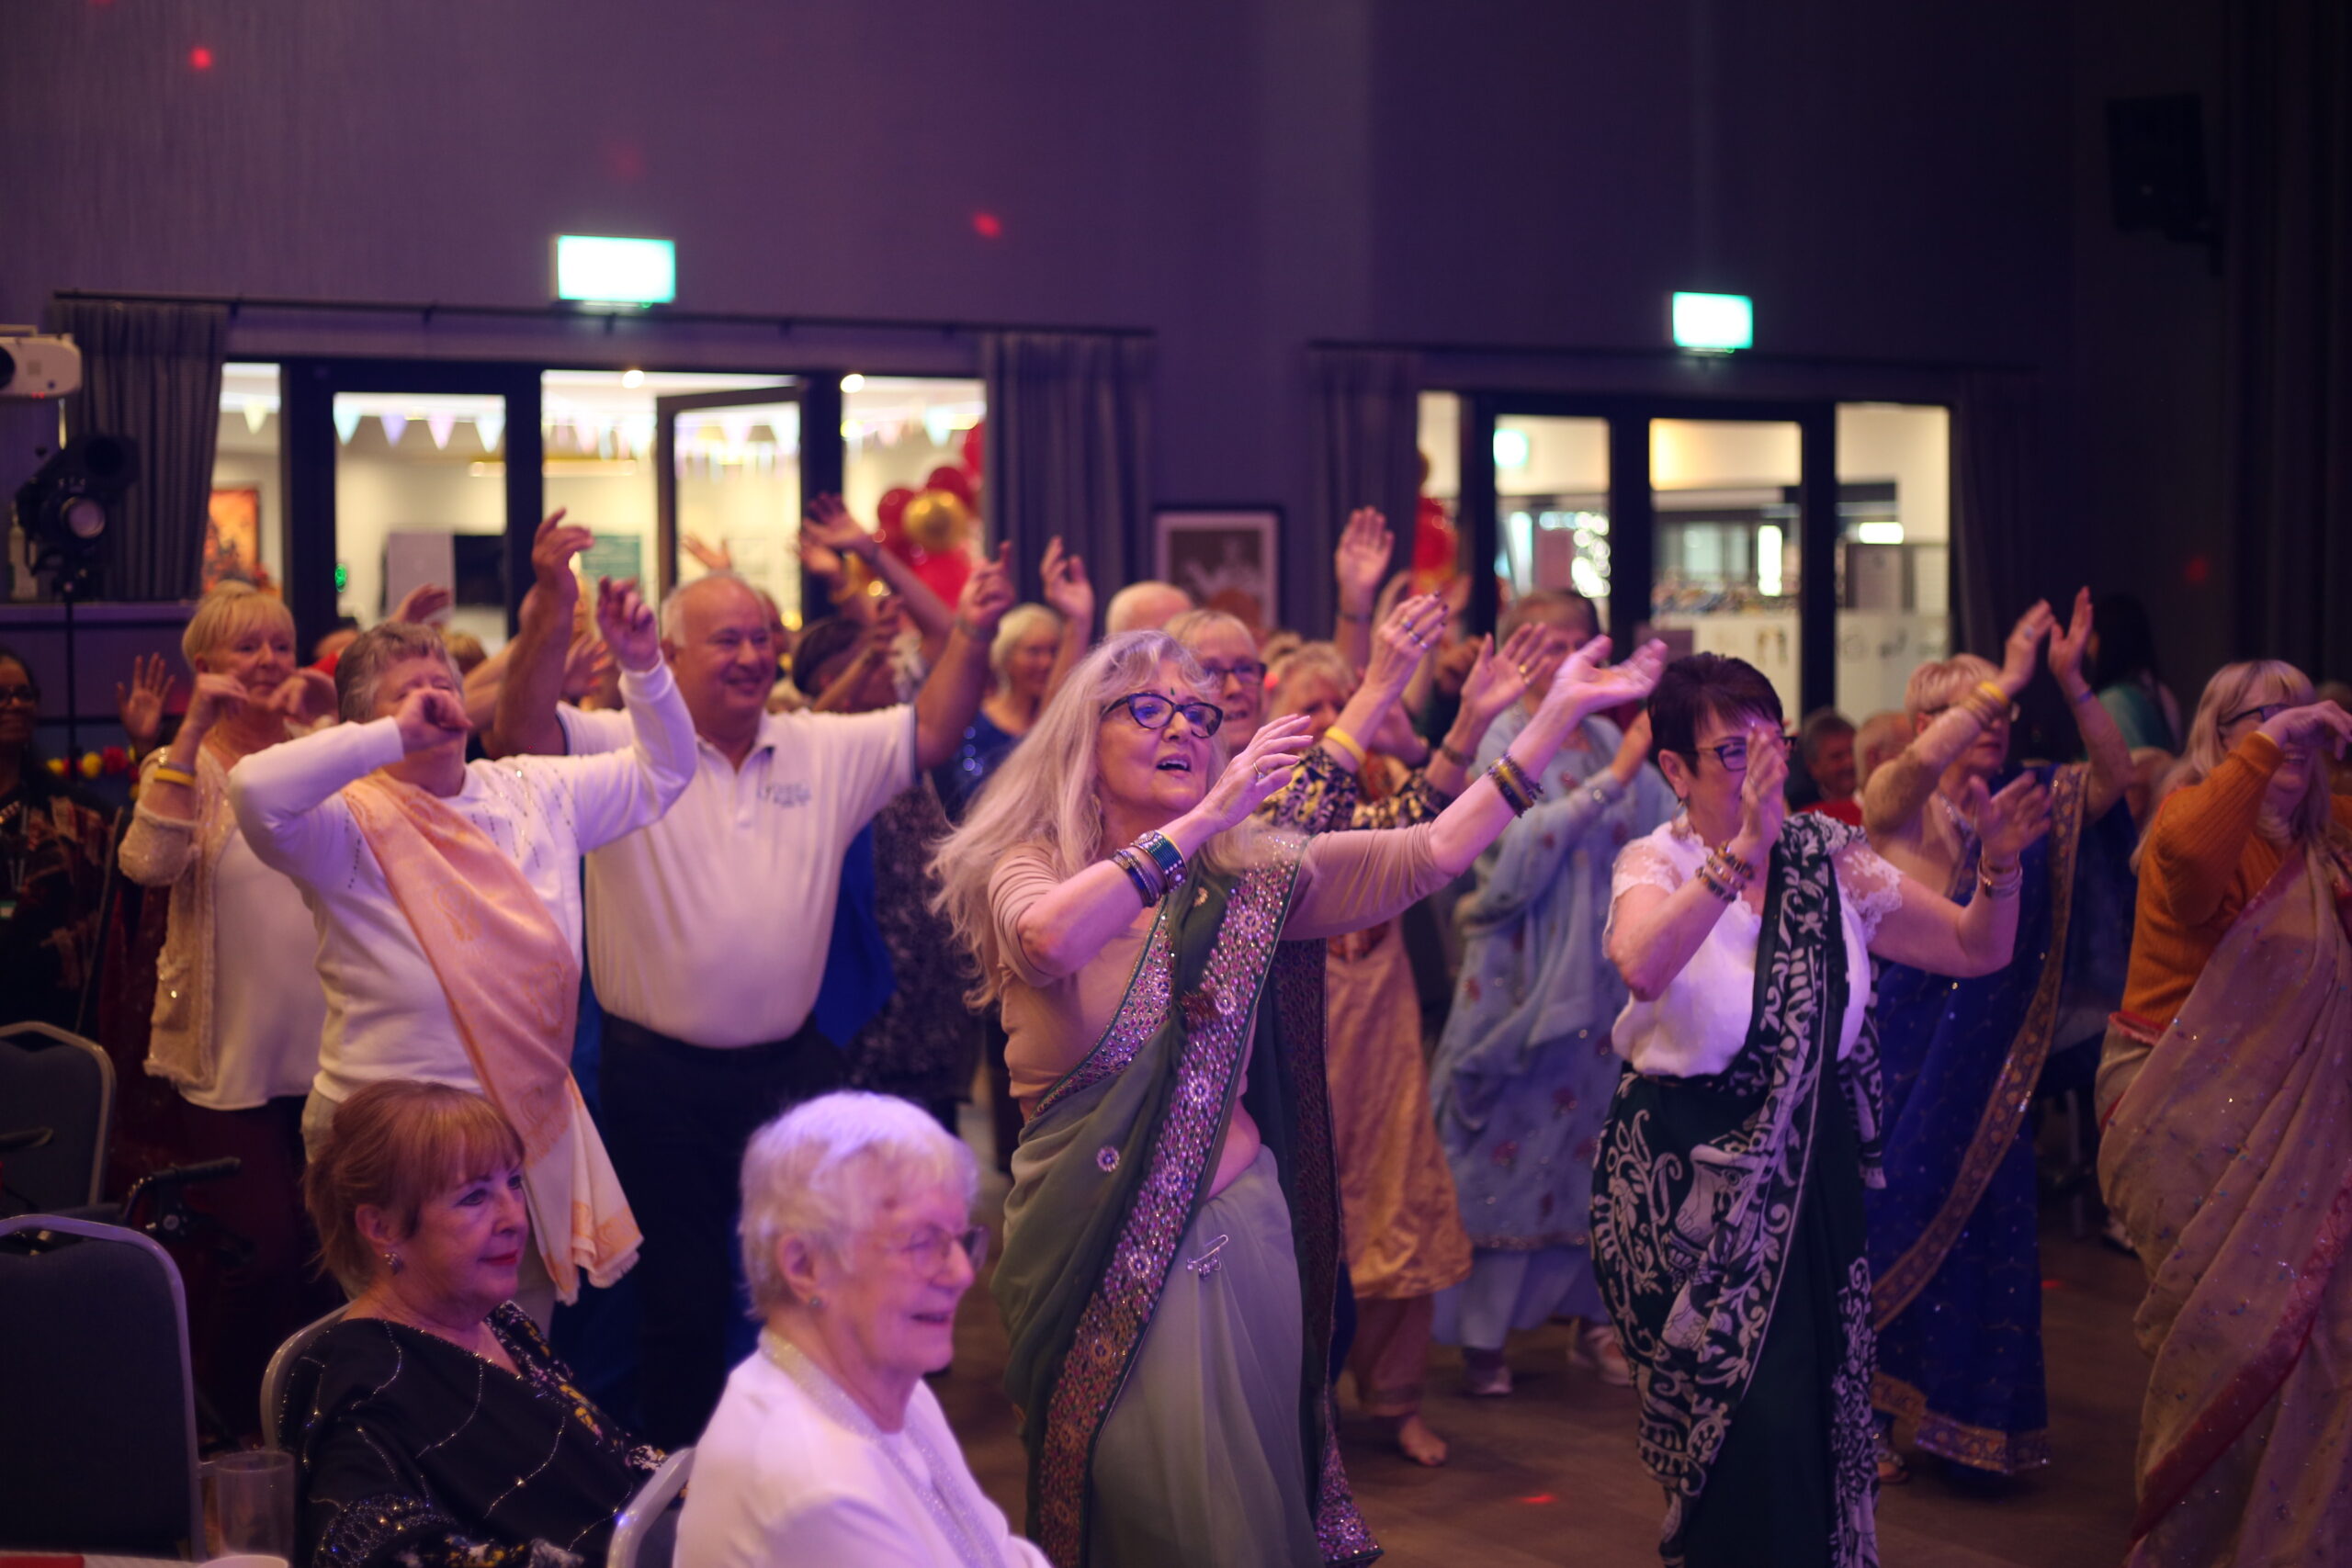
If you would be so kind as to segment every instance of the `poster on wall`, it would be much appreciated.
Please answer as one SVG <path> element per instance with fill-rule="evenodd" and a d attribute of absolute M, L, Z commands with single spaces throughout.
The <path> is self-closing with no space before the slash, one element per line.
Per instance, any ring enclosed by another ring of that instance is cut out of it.
<path fill-rule="evenodd" d="M 1168 508 L 1155 512 L 1155 576 L 1185 590 L 1199 605 L 1227 611 L 1260 633 L 1275 623 L 1279 606 L 1277 557 L 1281 511 L 1277 506 Z"/>
<path fill-rule="evenodd" d="M 238 581 L 264 588 L 271 586 L 260 557 L 260 492 L 257 487 L 214 488 L 209 493 L 202 560 L 201 588 L 207 592 L 226 581 Z"/>

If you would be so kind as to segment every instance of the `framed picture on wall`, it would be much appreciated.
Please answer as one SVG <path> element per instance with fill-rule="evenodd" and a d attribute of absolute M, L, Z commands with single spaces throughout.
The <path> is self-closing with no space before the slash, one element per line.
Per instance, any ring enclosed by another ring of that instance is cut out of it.
<path fill-rule="evenodd" d="M 209 493 L 202 561 L 201 586 L 207 592 L 227 581 L 241 581 L 261 588 L 268 585 L 260 557 L 260 490 L 256 487 L 214 488 Z"/>
<path fill-rule="evenodd" d="M 1155 576 L 1187 591 L 1198 604 L 1229 612 L 1260 633 L 1275 624 L 1279 609 L 1278 543 L 1282 513 L 1279 505 L 1189 506 L 1161 508 L 1155 513 Z"/>

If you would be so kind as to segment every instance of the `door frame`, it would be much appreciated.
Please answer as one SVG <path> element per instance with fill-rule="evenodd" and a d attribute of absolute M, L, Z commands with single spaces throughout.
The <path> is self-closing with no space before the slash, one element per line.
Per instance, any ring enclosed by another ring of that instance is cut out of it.
<path fill-rule="evenodd" d="M 1471 558 L 1471 618 L 1474 630 L 1493 630 L 1499 616 L 1499 592 L 1491 566 L 1499 549 L 1499 508 L 1492 453 L 1497 422 L 1506 416 L 1600 418 L 1608 423 L 1611 561 L 1609 617 L 1611 627 L 1629 628 L 1650 620 L 1656 550 L 1656 513 L 1651 483 L 1649 423 L 1656 419 L 1795 423 L 1799 430 L 1799 682 L 1802 713 L 1833 705 L 1836 692 L 1838 512 L 1837 399 L 1697 398 L 1643 393 L 1603 394 L 1484 390 L 1432 386 L 1428 390 L 1453 392 L 1459 399 L 1460 502 Z"/>

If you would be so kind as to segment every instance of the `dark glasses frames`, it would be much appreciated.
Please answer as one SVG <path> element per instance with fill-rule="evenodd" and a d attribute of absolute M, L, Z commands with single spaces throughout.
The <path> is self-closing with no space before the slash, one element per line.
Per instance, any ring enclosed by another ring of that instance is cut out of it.
<path fill-rule="evenodd" d="M 1149 730 L 1163 730 L 1175 714 L 1181 712 L 1189 726 L 1205 737 L 1215 737 L 1223 723 L 1224 713 L 1216 705 L 1198 700 L 1181 702 L 1155 693 L 1133 693 L 1113 701 L 1102 708 L 1101 715 L 1104 719 L 1124 707 L 1136 725 Z"/>

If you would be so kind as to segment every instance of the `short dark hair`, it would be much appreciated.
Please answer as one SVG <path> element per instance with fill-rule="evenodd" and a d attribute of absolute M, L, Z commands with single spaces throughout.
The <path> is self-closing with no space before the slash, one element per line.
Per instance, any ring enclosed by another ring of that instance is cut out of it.
<path fill-rule="evenodd" d="M 1699 726 L 1705 717 L 1755 714 L 1778 726 L 1783 723 L 1783 711 L 1776 689 L 1755 667 L 1736 658 L 1702 652 L 1674 660 L 1667 667 L 1646 704 L 1657 748 L 1695 758 Z"/>
<path fill-rule="evenodd" d="M 1800 728 L 1800 752 L 1808 764 L 1823 744 L 1837 736 L 1855 736 L 1857 727 L 1835 708 L 1826 707 L 1815 710 L 1804 717 Z"/>
<path fill-rule="evenodd" d="M 844 615 L 833 615 L 818 621 L 804 629 L 792 654 L 791 672 L 794 682 L 805 695 L 813 698 L 820 694 L 819 673 L 824 665 L 847 653 L 853 653 L 867 632 L 865 626 Z"/>

